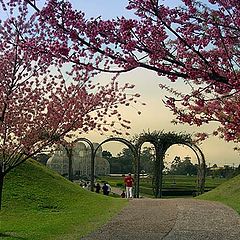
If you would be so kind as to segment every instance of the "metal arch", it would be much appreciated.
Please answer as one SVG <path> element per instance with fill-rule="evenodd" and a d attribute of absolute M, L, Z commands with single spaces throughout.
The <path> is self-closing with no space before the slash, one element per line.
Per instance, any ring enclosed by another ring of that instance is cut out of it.
<path fill-rule="evenodd" d="M 151 138 L 146 140 L 142 140 L 136 144 L 136 147 L 138 155 L 138 170 L 139 168 L 137 180 L 138 192 L 139 194 L 140 188 L 140 156 L 142 145 L 145 143 L 150 143 L 154 146 L 155 152 L 155 168 L 154 166 L 155 171 L 160 171 L 161 173 L 160 173 L 161 176 L 158 176 L 160 174 L 153 174 L 156 175 L 155 177 L 157 180 L 158 181 L 163 181 L 161 180 L 162 178 L 162 165 L 160 157 L 160 150 L 159 143 L 156 138 L 155 138 L 151 136 Z M 161 187 L 160 189 L 160 196 L 161 194 Z M 156 194 L 155 197 L 157 197 Z M 158 196 L 158 191 L 157 194 Z"/>
<path fill-rule="evenodd" d="M 206 170 L 205 158 L 200 148 L 196 145 L 186 141 L 180 142 L 177 141 L 173 143 L 166 143 L 164 144 L 160 142 L 158 138 L 152 137 L 148 139 L 143 140 L 138 138 L 139 142 L 135 145 L 134 145 L 129 141 L 123 138 L 117 137 L 112 137 L 107 139 L 102 142 L 94 149 L 94 145 L 89 139 L 85 138 L 78 138 L 72 143 L 80 142 L 80 141 L 88 143 L 91 149 L 91 191 L 94 191 L 94 179 L 95 159 L 97 151 L 103 144 L 112 141 L 117 141 L 122 143 L 129 147 L 132 152 L 134 156 L 135 172 L 135 178 L 136 180 L 134 184 L 135 185 L 134 192 L 135 197 L 139 198 L 140 172 L 140 153 L 142 145 L 146 142 L 148 142 L 154 145 L 155 151 L 156 164 L 155 168 L 159 169 L 155 177 L 157 179 L 155 188 L 156 192 L 155 197 L 161 197 L 162 193 L 162 181 L 163 161 L 164 155 L 168 149 L 172 146 L 176 144 L 180 144 L 185 145 L 191 148 L 195 153 L 197 157 L 199 165 L 198 178 L 198 193 L 204 193 L 205 178 Z"/>
<path fill-rule="evenodd" d="M 84 142 L 88 143 L 89 147 L 90 145 L 91 153 L 91 174 L 90 178 L 91 177 L 90 181 L 91 187 L 91 191 L 94 191 L 94 177 L 95 161 L 95 155 L 94 146 L 93 144 L 89 139 L 85 138 L 77 138 L 77 139 L 73 141 L 73 143 L 80 142 Z"/>
<path fill-rule="evenodd" d="M 198 194 L 200 194 L 204 193 L 205 182 L 206 172 L 206 164 L 204 155 L 200 148 L 195 144 L 184 144 L 190 147 L 195 153 L 197 157 L 199 166 L 198 173 Z"/>
<path fill-rule="evenodd" d="M 137 150 L 141 149 L 143 144 L 148 142 L 149 143 L 153 144 L 155 148 L 159 145 L 159 142 L 156 140 L 157 139 L 151 136 L 151 139 L 143 140 L 139 138 L 138 139 L 139 142 L 137 142 L 136 147 L 136 149 L 139 149 Z M 139 141 L 140 140 L 142 141 Z"/>
<path fill-rule="evenodd" d="M 139 161 L 140 156 L 139 155 L 136 147 L 129 141 L 123 138 L 117 137 L 113 137 L 109 138 L 100 143 L 94 151 L 94 158 L 95 156 L 97 151 L 100 147 L 101 146 L 105 143 L 113 141 L 121 142 L 122 143 L 129 147 L 133 154 L 134 158 L 134 163 L 135 171 L 134 176 L 135 174 L 134 189 L 134 196 L 138 198 L 139 198 L 139 187 L 140 169 L 140 159 Z"/>
<path fill-rule="evenodd" d="M 185 145 L 189 147 L 193 150 L 197 157 L 199 166 L 198 173 L 198 179 L 197 184 L 198 194 L 202 194 L 204 192 L 205 178 L 206 169 L 205 158 L 202 151 L 201 150 L 198 146 L 189 142 L 184 142 L 186 141 L 180 142 L 176 141 L 175 143 L 166 143 L 164 144 L 159 141 L 157 141 L 154 139 L 150 140 L 149 138 L 148 140 L 140 142 L 140 144 L 138 144 L 139 149 L 137 150 L 140 150 L 143 144 L 143 143 L 148 142 L 154 145 L 155 151 L 156 152 L 155 159 L 156 157 L 155 167 L 157 172 L 155 178 L 155 189 L 155 197 L 162 197 L 162 179 L 163 163 L 163 159 L 166 152 L 170 147 L 176 144 L 180 144 Z"/>
<path fill-rule="evenodd" d="M 194 144 L 187 142 L 179 142 L 177 143 L 173 143 L 169 146 L 166 148 L 164 153 L 172 146 L 176 144 L 180 144 L 185 145 L 192 149 L 196 155 L 197 157 L 199 167 L 198 172 L 198 179 L 197 184 L 198 194 L 200 194 L 204 193 L 205 179 L 206 168 L 205 159 L 204 155 L 200 148 L 195 144 Z"/>
<path fill-rule="evenodd" d="M 97 151 L 99 147 L 103 145 L 105 143 L 112 141 L 117 141 L 123 143 L 129 147 L 134 154 L 136 153 L 136 147 L 129 141 L 123 138 L 117 137 L 113 137 L 109 138 L 103 141 L 99 144 L 95 150 L 96 151 Z"/>

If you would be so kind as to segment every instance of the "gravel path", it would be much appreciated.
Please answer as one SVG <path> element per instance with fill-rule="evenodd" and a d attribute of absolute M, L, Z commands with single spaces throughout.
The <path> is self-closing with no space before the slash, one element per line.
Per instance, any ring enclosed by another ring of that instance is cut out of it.
<path fill-rule="evenodd" d="M 204 201 L 192 199 L 131 199 L 127 207 L 126 207 L 114 218 L 100 229 L 84 238 L 81 240 L 165 240 L 240 240 L 240 216 L 232 209 L 222 204 L 208 201 Z"/>

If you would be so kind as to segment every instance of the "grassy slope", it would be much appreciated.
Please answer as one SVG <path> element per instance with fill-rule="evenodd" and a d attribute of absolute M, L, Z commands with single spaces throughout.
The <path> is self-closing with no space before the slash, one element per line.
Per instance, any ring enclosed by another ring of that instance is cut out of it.
<path fill-rule="evenodd" d="M 235 177 L 222 184 L 216 188 L 211 191 L 204 194 L 196 198 L 200 199 L 217 201 L 221 202 L 233 208 L 240 214 L 240 175 L 239 175 Z"/>
<path fill-rule="evenodd" d="M 0 231 L 0 235 L 4 240 L 15 239 L 39 240 L 64 239 L 77 239 L 103 224 L 111 217 L 119 211 L 127 202 L 123 200 L 109 197 L 87 191 L 61 177 L 60 175 L 35 162 L 31 161 L 21 165 L 6 176 L 4 184 L 3 199 L 3 207 L 0 216 L 1 227 Z"/>

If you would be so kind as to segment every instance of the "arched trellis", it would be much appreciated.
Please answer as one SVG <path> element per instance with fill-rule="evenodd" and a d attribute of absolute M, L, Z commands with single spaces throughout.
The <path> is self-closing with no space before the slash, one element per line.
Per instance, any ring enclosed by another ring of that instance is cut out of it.
<path fill-rule="evenodd" d="M 94 151 L 94 159 L 96 154 L 96 153 L 99 148 L 104 144 L 108 142 L 110 142 L 115 141 L 120 142 L 126 145 L 131 151 L 133 155 L 134 159 L 134 173 L 135 177 L 134 188 L 134 195 L 135 197 L 139 197 L 139 174 L 140 170 L 139 168 L 140 164 L 138 152 L 135 146 L 129 141 L 123 138 L 117 137 L 112 137 L 105 140 L 98 145 Z M 94 160 L 93 162 L 95 162 Z"/>
<path fill-rule="evenodd" d="M 154 136 L 148 135 L 148 136 L 146 135 L 143 139 L 142 136 L 137 137 L 135 142 L 135 146 L 137 150 L 138 156 L 138 168 L 139 170 L 137 174 L 137 193 L 137 197 L 139 197 L 140 188 L 139 190 L 140 184 L 140 158 L 141 148 L 144 143 L 148 142 L 154 145 L 155 151 L 156 152 L 155 155 L 156 160 L 155 163 L 155 169 L 154 167 L 155 173 L 154 172 L 155 177 L 157 174 L 159 177 L 158 179 L 157 177 L 158 185 L 162 185 L 161 183 L 162 179 L 161 181 L 162 176 L 160 175 L 158 171 L 162 172 L 163 168 L 163 165 L 161 165 L 160 157 L 161 151 L 161 149 L 159 149 L 157 137 L 156 139 Z"/>
<path fill-rule="evenodd" d="M 68 157 L 69 165 L 68 173 L 69 177 L 69 180 L 72 181 L 72 145 L 75 143 L 79 142 L 83 142 L 87 143 L 90 147 L 91 151 L 91 185 L 91 191 L 94 191 L 94 158 L 95 160 L 94 146 L 92 142 L 89 139 L 85 138 L 80 138 L 82 137 L 78 138 L 72 142 L 70 143 L 65 142 L 65 141 L 61 143 L 64 148 L 66 149 Z M 71 146 L 68 145 L 70 144 Z"/>
<path fill-rule="evenodd" d="M 91 174 L 90 178 L 91 177 L 90 181 L 91 185 L 91 191 L 94 191 L 94 177 L 95 161 L 95 157 L 96 151 L 94 151 L 94 146 L 93 144 L 89 139 L 85 138 L 77 138 L 74 142 L 74 143 L 79 142 L 85 142 L 90 146 L 91 154 Z"/>
<path fill-rule="evenodd" d="M 178 134 L 173 132 L 166 133 L 162 131 L 158 132 L 157 131 L 150 133 L 143 133 L 136 137 L 135 138 L 135 145 L 137 149 L 140 157 L 140 150 L 142 146 L 146 141 L 154 145 L 155 151 L 155 159 L 156 157 L 155 164 L 153 182 L 153 186 L 155 197 L 162 198 L 162 185 L 163 169 L 164 165 L 163 161 L 165 156 L 166 151 L 173 145 L 178 144 L 186 145 L 190 147 L 195 153 L 197 157 L 199 165 L 198 172 L 198 184 L 197 188 L 199 193 L 204 193 L 205 175 L 205 159 L 203 154 L 199 147 L 194 144 L 189 134 L 181 134 L 183 133 Z M 139 183 L 137 187 L 139 188 Z"/>
<path fill-rule="evenodd" d="M 132 152 L 134 157 L 134 170 L 135 168 L 134 174 L 137 180 L 138 181 L 135 181 L 134 195 L 135 197 L 139 197 L 139 155 L 138 157 L 137 151 L 134 145 L 129 141 L 123 138 L 117 137 L 112 137 L 107 139 L 102 142 L 94 149 L 94 145 L 89 139 L 85 138 L 78 138 L 71 143 L 71 145 L 77 142 L 85 142 L 90 146 L 91 152 L 91 172 L 90 177 L 91 187 L 91 191 L 94 191 L 94 178 L 95 172 L 94 174 L 95 164 L 95 159 L 98 149 L 105 143 L 112 141 L 117 141 L 122 143 L 129 147 L 129 148 Z M 71 179 L 72 165 L 72 148 L 67 145 L 70 143 L 62 143 L 62 144 L 65 148 L 67 151 L 68 156 L 69 160 L 69 180 L 73 180 Z"/>
<path fill-rule="evenodd" d="M 134 169 L 135 181 L 134 196 L 138 198 L 139 196 L 140 174 L 140 154 L 142 145 L 146 142 L 153 144 L 155 149 L 155 158 L 156 156 L 155 165 L 155 169 L 153 185 L 154 192 L 156 197 L 162 197 L 162 186 L 163 166 L 164 168 L 163 160 L 166 152 L 172 145 L 179 144 L 185 145 L 191 148 L 195 153 L 197 157 L 199 166 L 198 171 L 198 193 L 204 193 L 205 177 L 206 167 L 204 155 L 203 154 L 199 147 L 195 144 L 193 142 L 190 135 L 181 133 L 179 134 L 172 132 L 165 133 L 162 131 L 159 132 L 155 131 L 151 133 L 143 133 L 138 136 L 133 140 L 134 144 L 126 139 L 118 137 L 111 137 L 103 141 L 94 149 L 94 145 L 89 139 L 85 138 L 78 138 L 71 143 L 82 142 L 86 142 L 90 146 L 91 152 L 91 191 L 95 190 L 94 189 L 94 178 L 95 160 L 96 154 L 99 148 L 104 144 L 108 142 L 115 141 L 120 142 L 124 144 L 129 147 L 133 154 L 134 158 Z"/>
<path fill-rule="evenodd" d="M 198 193 L 200 194 L 204 193 L 205 184 L 206 170 L 206 163 L 204 155 L 200 148 L 195 144 L 191 144 L 185 143 L 185 145 L 186 145 L 192 149 L 195 153 L 197 157 L 199 167 L 198 170 Z"/>

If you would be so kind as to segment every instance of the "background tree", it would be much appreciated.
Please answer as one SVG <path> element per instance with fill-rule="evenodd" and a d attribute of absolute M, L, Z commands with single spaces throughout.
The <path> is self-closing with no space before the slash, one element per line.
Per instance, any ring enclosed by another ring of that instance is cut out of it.
<path fill-rule="evenodd" d="M 215 167 L 210 168 L 210 173 L 213 178 L 217 177 L 220 178 L 230 178 L 235 176 L 238 175 L 239 171 L 238 173 L 239 169 L 237 167 L 236 170 L 233 166 L 225 165 L 222 167 L 217 167 L 213 168 Z"/>
<path fill-rule="evenodd" d="M 240 174 L 240 163 L 237 168 L 235 170 L 233 176 L 236 176 Z"/>
<path fill-rule="evenodd" d="M 170 169 L 169 174 L 176 175 L 197 175 L 198 169 L 198 167 L 195 163 L 195 165 L 191 162 L 191 158 L 189 157 L 185 157 L 182 161 L 179 156 L 176 156 L 172 162 L 171 165 Z"/>
<path fill-rule="evenodd" d="M 33 158 L 36 160 L 41 163 L 41 164 L 46 165 L 47 162 L 50 157 L 48 154 L 44 153 L 40 153 L 38 154 Z"/>
<path fill-rule="evenodd" d="M 37 19 L 40 23 L 40 29 L 45 29 L 47 36 L 57 36 L 59 43 L 58 47 L 41 43 L 44 48 L 65 56 L 78 68 L 91 70 L 93 74 L 101 72 L 115 72 L 119 73 L 129 71 L 138 68 L 142 68 L 156 72 L 160 76 L 167 76 L 172 82 L 181 81 L 189 88 L 183 93 L 172 89 L 171 84 L 159 83 L 160 87 L 169 92 L 169 96 L 165 101 L 166 106 L 172 110 L 176 117 L 176 122 L 200 125 L 214 121 L 220 124 L 212 134 L 219 135 L 229 141 L 239 142 L 240 136 L 239 92 L 240 88 L 239 80 L 240 70 L 239 46 L 240 40 L 240 13 L 238 0 L 207 0 L 203 3 L 196 0 L 182 0 L 181 6 L 173 8 L 168 7 L 165 2 L 158 0 L 129 0 L 127 8 L 135 13 L 135 19 L 127 19 L 123 17 L 111 20 L 102 20 L 100 16 L 96 19 L 85 19 L 83 12 L 74 10 L 68 1 L 47 0 L 44 9 L 39 9 L 33 0 L 11 0 L 10 3 L 19 2 L 29 3 L 38 13 Z M 207 134 L 199 134 L 199 139 L 204 139 Z M 73 44 L 69 48 L 69 41 Z M 63 49 L 59 53 L 59 47 Z M 75 49 L 74 54 L 71 49 Z"/>
<path fill-rule="evenodd" d="M 112 153 L 110 151 L 104 150 L 103 149 L 102 154 L 103 158 L 107 159 L 107 160 L 111 158 L 112 158 Z"/>
<path fill-rule="evenodd" d="M 29 13 L 26 8 L 20 6 L 15 17 L 11 12 L 15 9 L 9 10 L 9 18 L 0 22 L 0 78 L 1 82 L 0 89 L 0 207 L 2 193 L 3 181 L 4 177 L 9 171 L 36 154 L 48 146 L 60 141 L 64 138 L 73 136 L 73 132 L 82 133 L 94 129 L 104 132 L 111 128 L 116 127 L 113 131 L 120 133 L 119 128 L 129 128 L 129 121 L 123 119 L 116 107 L 120 104 L 127 104 L 129 98 L 134 98 L 137 96 L 126 95 L 127 89 L 132 88 L 127 85 L 120 87 L 115 79 L 108 84 L 103 86 L 94 82 L 87 69 L 84 71 L 71 65 L 65 57 L 64 49 L 56 39 L 41 33 L 45 31 L 36 23 L 33 17 L 28 18 Z M 48 49 L 43 48 L 47 45 L 58 48 L 59 55 L 56 50 L 52 52 Z M 115 115 L 119 126 L 116 126 L 114 122 L 108 121 L 108 118 L 114 119 Z"/>
<path fill-rule="evenodd" d="M 127 148 L 123 148 L 121 152 L 116 155 L 116 157 L 113 157 L 111 153 L 108 151 L 103 151 L 102 156 L 108 160 L 110 164 L 110 172 L 113 173 L 123 173 L 121 174 L 133 173 L 134 171 L 133 156 L 131 150 Z M 153 149 L 149 147 L 144 147 L 140 155 L 140 171 L 143 171 L 147 173 L 151 173 L 153 172 L 154 162 L 154 158 Z"/>
<path fill-rule="evenodd" d="M 121 152 L 116 155 L 116 157 L 112 157 L 108 158 L 108 160 L 110 164 L 110 172 L 113 173 L 119 173 L 126 174 L 130 172 L 132 173 L 133 171 L 133 165 L 134 167 L 133 160 L 133 156 L 131 150 L 127 148 L 123 148 Z"/>
<path fill-rule="evenodd" d="M 154 165 L 155 157 L 155 152 L 153 148 L 151 147 L 144 147 L 142 151 L 141 150 L 140 159 L 140 170 L 143 171 L 148 174 L 153 174 Z"/>

